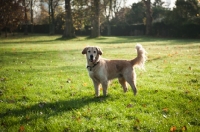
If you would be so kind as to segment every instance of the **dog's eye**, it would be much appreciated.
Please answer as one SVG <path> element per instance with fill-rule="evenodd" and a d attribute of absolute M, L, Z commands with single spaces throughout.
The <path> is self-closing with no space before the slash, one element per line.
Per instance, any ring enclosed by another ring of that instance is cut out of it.
<path fill-rule="evenodd" d="M 93 52 L 96 53 L 96 51 Z"/>
<path fill-rule="evenodd" d="M 87 52 L 90 53 L 90 51 Z"/>

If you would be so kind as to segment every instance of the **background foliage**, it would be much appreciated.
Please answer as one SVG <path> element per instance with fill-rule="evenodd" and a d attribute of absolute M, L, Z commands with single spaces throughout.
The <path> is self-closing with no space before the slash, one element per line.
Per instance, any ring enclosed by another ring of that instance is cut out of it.
<path fill-rule="evenodd" d="M 70 18 L 73 24 L 67 28 L 73 29 L 71 32 L 81 33 L 89 35 L 99 34 L 93 31 L 102 33 L 100 35 L 143 35 L 147 33 L 140 29 L 139 31 L 140 25 L 144 25 L 146 29 L 147 16 L 147 12 L 146 7 L 143 0 L 137 3 L 133 3 L 130 7 L 125 6 L 124 1 L 118 0 L 103 0 L 99 3 L 99 7 L 96 13 L 100 16 L 94 19 L 94 13 L 96 8 L 93 0 L 52 0 L 48 1 L 46 0 L 42 1 L 34 0 L 22 0 L 16 2 L 19 6 L 15 6 L 9 3 L 9 1 L 2 0 L 0 8 L 1 12 L 1 18 L 0 27 L 2 31 L 8 31 L 13 32 L 14 28 L 15 30 L 20 23 L 20 31 L 26 31 L 29 27 L 28 31 L 38 33 L 63 34 L 63 32 L 69 30 L 65 30 L 66 24 L 69 20 L 66 20 L 66 14 L 72 13 Z M 180 37 L 199 37 L 200 9 L 200 3 L 196 0 L 177 0 L 174 8 L 170 9 L 168 5 L 160 0 L 155 0 L 150 6 L 151 10 L 149 10 L 150 18 L 152 20 L 151 29 L 151 35 L 161 36 Z M 44 26 L 45 31 L 40 31 L 37 25 L 49 25 L 49 29 Z M 65 9 L 66 1 L 69 1 L 71 9 L 71 11 Z M 100 22 L 99 25 L 91 21 L 99 18 Z M 4 10 L 4 8 L 7 8 L 6 5 L 9 5 L 9 12 Z M 121 32 L 123 27 L 127 27 L 125 31 Z M 20 2 L 21 3 L 25 3 L 23 7 L 20 7 Z M 93 29 L 97 26 L 100 26 L 102 28 Z M 116 33 L 116 26 L 119 33 Z M 9 20 L 5 18 L 9 15 Z M 16 10 L 21 8 L 23 10 Z M 19 14 L 21 15 L 15 15 L 15 13 Z M 20 17 L 15 19 L 14 18 L 20 16 Z M 136 29 L 131 27 L 137 27 Z M 193 31 L 194 29 L 194 33 L 190 33 Z M 189 32 L 185 31 L 189 30 Z M 6 23 L 9 22 L 10 24 Z"/>

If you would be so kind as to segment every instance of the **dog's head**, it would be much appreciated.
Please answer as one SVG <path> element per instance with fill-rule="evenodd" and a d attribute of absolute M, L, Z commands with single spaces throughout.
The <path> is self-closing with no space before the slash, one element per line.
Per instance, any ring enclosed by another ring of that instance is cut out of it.
<path fill-rule="evenodd" d="M 86 54 L 87 60 L 90 62 L 94 63 L 98 61 L 99 60 L 99 56 L 103 54 L 103 53 L 100 48 L 96 47 L 85 47 L 82 52 L 82 54 Z"/>

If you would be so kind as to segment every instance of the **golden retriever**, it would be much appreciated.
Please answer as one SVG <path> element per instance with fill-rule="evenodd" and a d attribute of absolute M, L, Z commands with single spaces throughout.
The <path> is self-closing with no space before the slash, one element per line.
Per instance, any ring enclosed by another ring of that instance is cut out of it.
<path fill-rule="evenodd" d="M 115 78 L 118 78 L 119 82 L 122 86 L 125 93 L 127 90 L 127 82 L 129 83 L 134 93 L 135 96 L 137 92 L 136 83 L 136 74 L 134 68 L 136 65 L 143 69 L 144 69 L 144 65 L 147 57 L 146 56 L 146 52 L 142 45 L 138 44 L 136 46 L 137 53 L 137 57 L 131 60 L 110 60 L 102 58 L 101 55 L 103 54 L 102 50 L 98 47 L 85 47 L 82 52 L 82 54 L 86 54 L 87 62 L 87 68 L 89 75 L 91 78 L 93 82 L 95 89 L 95 95 L 96 97 L 100 96 L 100 92 L 99 94 L 100 89 L 99 85 L 101 84 L 103 89 L 103 95 L 106 96 L 107 94 L 107 89 L 109 81 Z"/>

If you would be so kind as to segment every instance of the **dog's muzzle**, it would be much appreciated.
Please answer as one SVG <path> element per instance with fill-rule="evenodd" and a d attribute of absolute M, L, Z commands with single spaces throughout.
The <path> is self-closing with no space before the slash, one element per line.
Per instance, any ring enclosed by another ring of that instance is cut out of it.
<path fill-rule="evenodd" d="M 93 62 L 94 58 L 94 56 L 92 55 L 90 55 L 90 61 Z"/>

